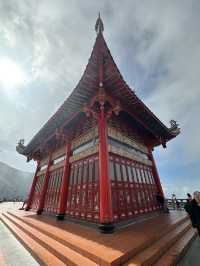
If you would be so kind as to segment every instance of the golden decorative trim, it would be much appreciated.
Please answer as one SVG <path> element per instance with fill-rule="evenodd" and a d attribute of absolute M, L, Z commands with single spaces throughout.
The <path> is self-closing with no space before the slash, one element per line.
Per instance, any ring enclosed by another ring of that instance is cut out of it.
<path fill-rule="evenodd" d="M 88 142 L 88 141 L 93 139 L 94 138 L 98 136 L 98 129 L 96 126 L 95 128 L 91 128 L 90 131 L 80 136 L 72 141 L 72 149 L 76 149 L 74 148 L 78 147 L 84 143 Z"/>
<path fill-rule="evenodd" d="M 74 155 L 70 157 L 69 162 L 70 160 L 70 163 L 81 159 L 91 155 L 97 153 L 99 149 L 99 145 L 98 144 L 86 150 Z"/>
<path fill-rule="evenodd" d="M 108 136 L 109 136 L 117 140 L 125 143 L 147 154 L 148 154 L 148 149 L 141 143 L 139 143 L 129 138 L 122 133 L 118 130 L 117 130 L 114 128 L 109 126 L 108 129 Z"/>
<path fill-rule="evenodd" d="M 124 151 L 124 150 L 111 145 L 108 145 L 108 151 L 121 156 L 124 157 L 137 161 L 149 166 L 152 166 L 152 162 L 150 160 L 143 158 L 140 157 L 134 154 L 128 153 L 130 152 Z"/>

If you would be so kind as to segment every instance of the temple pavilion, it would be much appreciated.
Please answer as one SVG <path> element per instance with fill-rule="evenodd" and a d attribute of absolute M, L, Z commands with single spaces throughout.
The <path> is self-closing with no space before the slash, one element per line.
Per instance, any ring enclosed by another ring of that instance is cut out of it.
<path fill-rule="evenodd" d="M 95 29 L 97 34 L 95 43 L 88 63 L 82 77 L 73 91 L 56 112 L 25 147 L 22 139 L 18 144 L 17 151 L 27 157 L 27 161 L 33 160 L 37 161 L 37 166 L 28 198 L 26 210 L 35 210 L 37 214 L 46 213 L 52 214 L 61 219 L 69 217 L 78 220 L 83 220 L 99 224 L 102 230 L 108 230 L 121 221 L 129 221 L 140 215 L 151 213 L 163 208 L 156 199 L 157 194 L 164 196 L 152 152 L 155 147 L 161 145 L 166 148 L 166 143 L 177 136 L 180 131 L 175 121 L 171 120 L 171 128 L 166 127 L 148 108 L 136 95 L 134 91 L 127 85 L 114 61 L 103 35 L 104 27 L 102 20 L 99 16 L 96 22 Z"/>

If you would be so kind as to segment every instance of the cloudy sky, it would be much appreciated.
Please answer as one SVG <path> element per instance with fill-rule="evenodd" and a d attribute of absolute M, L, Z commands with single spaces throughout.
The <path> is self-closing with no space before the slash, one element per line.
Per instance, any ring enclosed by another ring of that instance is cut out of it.
<path fill-rule="evenodd" d="M 98 12 L 101 11 L 105 29 L 104 35 L 115 61 L 128 84 L 156 115 L 167 125 L 172 118 L 178 121 L 181 127 L 182 134 L 168 144 L 167 149 L 157 148 L 154 152 L 163 186 L 167 194 L 176 193 L 178 197 L 183 197 L 185 193 L 200 189 L 200 129 L 199 125 L 200 107 L 200 90 L 199 86 L 200 72 L 200 0 L 162 1 L 141 0 L 119 1 L 95 1 L 37 0 L 33 1 L 25 0 L 0 0 L 0 160 L 22 170 L 34 171 L 34 163 L 26 163 L 25 158 L 15 152 L 15 147 L 18 140 L 24 137 L 27 144 L 33 136 L 56 110 L 73 89 L 79 80 L 88 61 L 96 36 L 94 27 Z"/>

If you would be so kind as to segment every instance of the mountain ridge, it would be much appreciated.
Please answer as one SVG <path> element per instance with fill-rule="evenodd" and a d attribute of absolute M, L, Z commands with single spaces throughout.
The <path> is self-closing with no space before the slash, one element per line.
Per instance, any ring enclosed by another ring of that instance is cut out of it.
<path fill-rule="evenodd" d="M 0 162 L 0 200 L 4 200 L 2 199 L 9 200 L 19 199 L 23 200 L 27 197 L 32 180 L 33 174 L 33 173 L 23 171 L 13 167 L 1 161 Z"/>

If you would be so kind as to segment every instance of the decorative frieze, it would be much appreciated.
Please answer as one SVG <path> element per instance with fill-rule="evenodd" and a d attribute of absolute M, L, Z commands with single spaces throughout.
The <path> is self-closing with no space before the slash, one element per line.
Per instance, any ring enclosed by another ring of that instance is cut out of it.
<path fill-rule="evenodd" d="M 148 154 L 148 149 L 141 143 L 139 143 L 129 138 L 121 132 L 112 127 L 108 127 L 108 136 L 109 136 L 117 140 L 127 144 L 147 154 Z"/>
<path fill-rule="evenodd" d="M 43 174 L 45 174 L 46 170 L 46 168 L 43 170 L 38 171 L 37 176 L 39 176 Z"/>
<path fill-rule="evenodd" d="M 140 157 L 134 154 L 128 152 L 124 150 L 114 146 L 110 145 L 108 145 L 108 151 L 121 156 L 124 157 L 140 162 L 149 166 L 152 166 L 152 162 L 150 160 L 143 158 Z"/>
<path fill-rule="evenodd" d="M 70 160 L 70 163 L 84 158 L 93 154 L 97 153 L 99 148 L 99 147 L 98 143 L 97 145 L 93 146 L 88 149 L 81 152 L 70 157 L 69 162 Z"/>
<path fill-rule="evenodd" d="M 45 166 L 43 165 L 47 165 L 48 161 L 48 157 L 47 156 L 41 160 L 40 163 L 40 167 Z"/>
<path fill-rule="evenodd" d="M 64 160 L 60 162 L 50 166 L 50 167 L 49 171 L 52 171 L 59 168 L 64 166 Z"/>
<path fill-rule="evenodd" d="M 52 161 L 55 160 L 60 157 L 64 155 L 65 155 L 65 148 L 64 146 L 60 148 L 54 151 L 53 150 L 52 157 Z M 45 157 L 41 160 L 40 165 L 41 167 L 47 165 L 48 161 L 48 156 Z"/>
<path fill-rule="evenodd" d="M 91 129 L 90 130 L 90 131 L 85 134 L 82 135 L 72 141 L 72 150 L 91 140 L 97 137 L 98 135 L 98 128 L 96 127 Z"/>
<path fill-rule="evenodd" d="M 64 145 L 61 149 L 60 147 L 59 149 L 54 151 L 52 155 L 52 159 L 54 160 L 64 155 L 65 153 L 65 149 L 66 149 Z"/>

